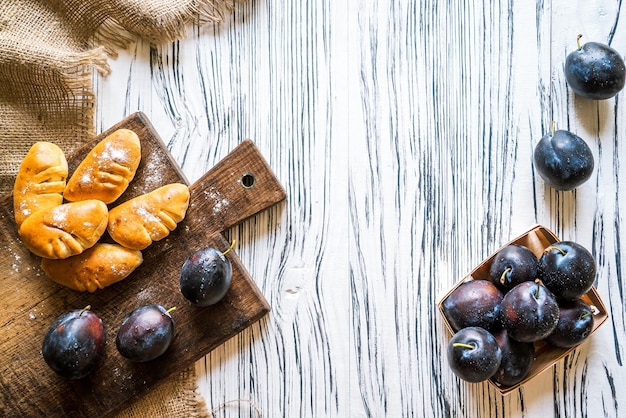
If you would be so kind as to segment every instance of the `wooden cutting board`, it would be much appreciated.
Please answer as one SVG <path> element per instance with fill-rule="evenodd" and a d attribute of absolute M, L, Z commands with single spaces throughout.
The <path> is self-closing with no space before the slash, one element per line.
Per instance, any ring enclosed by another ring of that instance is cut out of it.
<path fill-rule="evenodd" d="M 252 142 L 247 139 L 190 187 L 191 199 L 185 220 L 164 240 L 154 243 L 143 252 L 144 262 L 132 275 L 120 282 L 92 294 L 75 292 L 58 285 L 45 276 L 39 266 L 41 260 L 27 251 L 20 241 L 14 221 L 11 195 L 0 200 L 1 268 L 0 291 L 0 416 L 53 417 L 104 417 L 117 412 L 167 377 L 182 371 L 209 352 L 265 315 L 270 307 L 233 250 L 227 255 L 233 266 L 232 286 L 224 300 L 209 308 L 197 308 L 185 299 L 179 291 L 179 274 L 182 264 L 191 252 L 207 246 L 225 250 L 230 246 L 220 233 L 286 198 L 285 192 Z M 64 311 L 88 306 L 100 316 L 107 331 L 106 352 L 98 370 L 86 378 L 78 381 L 69 381 L 55 375 L 44 362 L 41 353 L 43 335 L 53 320 Z M 115 347 L 115 335 L 124 315 L 136 308 L 149 302 L 177 308 L 173 314 L 176 324 L 175 339 L 165 355 L 148 363 L 134 364 L 120 356 Z M 137 132 L 142 144 L 142 160 L 134 180 L 123 196 L 113 206 L 170 182 L 188 182 L 144 114 L 135 113 L 68 157 L 69 175 L 95 144 L 115 129 L 127 128 Z"/>

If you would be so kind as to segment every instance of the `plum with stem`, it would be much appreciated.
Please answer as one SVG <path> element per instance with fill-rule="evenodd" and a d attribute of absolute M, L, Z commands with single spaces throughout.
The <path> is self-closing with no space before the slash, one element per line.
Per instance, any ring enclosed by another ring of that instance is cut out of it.
<path fill-rule="evenodd" d="M 582 343 L 591 334 L 594 324 L 593 308 L 583 300 L 579 299 L 571 302 L 564 302 L 560 304 L 560 313 L 558 322 L 556 327 L 550 335 L 545 338 L 547 342 L 557 347 L 566 348 L 572 347 Z"/>
<path fill-rule="evenodd" d="M 447 350 L 447 358 L 451 369 L 459 378 L 472 383 L 483 381 L 490 378 L 498 369 L 500 365 L 502 357 L 502 351 L 495 338 L 489 331 L 479 327 L 468 327 L 462 329 L 453 336 L 449 342 Z"/>
<path fill-rule="evenodd" d="M 512 339 L 523 342 L 533 342 L 547 337 L 556 327 L 559 317 L 559 307 L 556 298 L 539 280 L 522 282 L 505 294 L 501 306 L 501 320 L 504 328 Z"/>
<path fill-rule="evenodd" d="M 581 46 L 580 41 L 582 35 L 577 36 L 577 49 L 569 54 L 566 58 L 564 71 L 568 85 L 577 94 L 583 97 L 596 100 L 608 99 L 619 93 L 624 87 L 626 80 L 626 67 L 622 56 L 614 49 L 607 45 L 597 42 L 588 42 Z"/>
<path fill-rule="evenodd" d="M 560 301 L 572 301 L 578 299 L 591 289 L 596 277 L 596 264 L 593 256 L 584 246 L 572 241 L 560 241 L 549 246 L 545 249 L 539 260 L 540 272 L 540 277 L 547 288 L 551 290 Z"/>
<path fill-rule="evenodd" d="M 554 123 L 550 132 L 542 137 L 535 147 L 533 157 L 534 163 L 538 173 L 549 186 L 560 191 L 572 190 L 581 185 L 591 177 L 594 167 L 594 158 L 591 150 L 584 140 L 571 132 L 564 130 L 556 130 Z"/>
<path fill-rule="evenodd" d="M 224 298 L 230 287 L 232 279 L 232 267 L 230 261 L 224 256 L 234 248 L 235 240 L 231 245 L 226 251 L 222 252 L 212 247 L 207 247 L 192 253 L 183 264 L 180 275 L 180 289 L 183 296 L 195 305 L 201 307 L 211 306 L 217 303 Z"/>
<path fill-rule="evenodd" d="M 42 346 L 42 354 L 45 361 L 52 370 L 61 376 L 70 379 L 81 379 L 93 372 L 97 367 L 100 359 L 103 355 L 106 341 L 106 333 L 101 319 L 88 306 L 82 309 L 76 309 L 62 314 L 56 318 L 45 333 Z"/>
<path fill-rule="evenodd" d="M 538 270 L 538 260 L 534 253 L 527 247 L 519 244 L 512 244 L 506 246 L 499 251 L 494 258 L 490 267 L 489 276 L 492 282 L 505 290 L 509 290 L 515 286 L 525 281 L 532 281 L 537 278 Z"/>
<path fill-rule="evenodd" d="M 120 354 L 124 357 L 132 361 L 139 362 L 144 362 L 152 360 L 164 354 L 169 347 L 174 337 L 175 325 L 171 314 L 176 308 L 165 309 L 162 305 L 156 304 L 149 304 L 137 308 L 127 315 L 124 319 L 118 330 L 116 337 L 116 346 Z"/>

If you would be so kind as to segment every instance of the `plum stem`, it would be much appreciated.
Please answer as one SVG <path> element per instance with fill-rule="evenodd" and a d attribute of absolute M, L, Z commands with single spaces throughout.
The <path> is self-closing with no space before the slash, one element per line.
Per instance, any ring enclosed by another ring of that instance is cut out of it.
<path fill-rule="evenodd" d="M 558 247 L 553 245 L 551 245 L 545 249 L 543 253 L 547 253 L 551 251 L 552 250 L 556 250 L 565 256 L 567 253 L 566 251 L 561 248 Z"/>
<path fill-rule="evenodd" d="M 580 319 L 583 319 L 592 315 L 593 315 L 593 312 L 589 311 L 586 312 L 582 314 L 581 313 Z"/>
<path fill-rule="evenodd" d="M 175 310 L 176 310 L 176 309 L 175 305 L 174 307 L 172 307 L 165 311 L 164 314 L 168 315 Z"/>
<path fill-rule="evenodd" d="M 551 126 L 551 135 L 554 136 L 556 131 L 556 121 L 553 120 Z"/>
<path fill-rule="evenodd" d="M 511 267 L 507 267 L 503 272 L 499 280 L 499 282 L 503 285 L 505 284 L 506 280 L 506 274 L 512 271 Z"/>
<path fill-rule="evenodd" d="M 578 34 L 577 39 L 577 44 L 578 50 L 581 50 L 582 49 L 581 45 L 580 40 L 581 39 L 583 35 L 582 34 Z"/>
<path fill-rule="evenodd" d="M 79 315 L 80 316 L 82 316 L 83 313 L 90 310 L 91 309 L 91 305 L 88 305 L 82 309 Z"/>
<path fill-rule="evenodd" d="M 458 347 L 463 348 L 472 349 L 472 350 L 476 348 L 474 345 L 462 343 L 453 343 L 452 346 L 454 347 Z"/>
<path fill-rule="evenodd" d="M 224 256 L 231 251 L 234 247 L 236 243 L 236 240 L 233 240 L 230 246 L 227 250 L 222 253 L 222 256 Z"/>
<path fill-rule="evenodd" d="M 541 281 L 537 279 L 537 280 L 534 281 L 537 283 L 537 287 L 534 293 L 535 300 L 539 298 L 539 293 L 541 285 Z"/>

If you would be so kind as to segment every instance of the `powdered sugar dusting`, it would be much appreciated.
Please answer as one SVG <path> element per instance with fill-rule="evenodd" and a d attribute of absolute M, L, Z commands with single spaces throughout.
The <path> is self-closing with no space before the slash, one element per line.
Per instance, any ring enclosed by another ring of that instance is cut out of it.
<path fill-rule="evenodd" d="M 127 148 L 116 146 L 115 142 L 105 142 L 101 153 L 98 157 L 99 160 L 109 160 L 120 163 L 126 163 L 126 166 L 132 162 L 132 159 Z"/>
<path fill-rule="evenodd" d="M 27 202 L 23 202 L 19 205 L 19 209 L 18 209 L 22 214 L 25 217 L 29 216 L 31 214 L 31 210 Z"/>
<path fill-rule="evenodd" d="M 90 184 L 92 180 L 93 170 L 91 167 L 86 167 L 79 180 L 80 183 L 85 184 Z"/>
<path fill-rule="evenodd" d="M 64 205 L 54 208 L 51 212 L 52 217 L 51 220 L 55 225 L 59 225 L 64 223 L 67 219 L 68 209 L 67 211 L 68 206 Z"/>
<path fill-rule="evenodd" d="M 160 218 L 154 213 L 150 210 L 146 208 L 142 207 L 138 207 L 136 211 L 137 214 L 146 222 L 160 222 Z"/>

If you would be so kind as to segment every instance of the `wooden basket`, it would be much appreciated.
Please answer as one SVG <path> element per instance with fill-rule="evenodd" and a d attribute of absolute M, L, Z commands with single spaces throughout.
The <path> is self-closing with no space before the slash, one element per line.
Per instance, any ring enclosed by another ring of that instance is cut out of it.
<path fill-rule="evenodd" d="M 463 283 L 472 280 L 488 280 L 490 267 L 493 260 L 498 252 L 503 248 L 512 244 L 518 244 L 528 247 L 537 257 L 541 256 L 544 249 L 550 245 L 561 240 L 551 231 L 540 225 L 536 225 L 526 232 L 503 246 L 482 262 L 445 294 L 438 303 L 438 308 L 443 318 L 443 321 L 451 336 L 455 333 L 446 316 L 443 309 L 443 303 L 454 290 Z M 518 384 L 511 386 L 503 386 L 488 378 L 488 382 L 492 385 L 503 395 L 510 393 L 552 366 L 574 350 L 577 346 L 569 348 L 557 348 L 541 340 L 535 343 L 535 358 L 530 371 L 526 378 Z M 594 286 L 581 298 L 594 308 L 594 325 L 590 337 L 608 318 L 607 310 L 596 290 Z"/>

